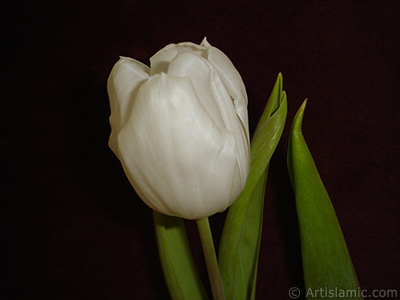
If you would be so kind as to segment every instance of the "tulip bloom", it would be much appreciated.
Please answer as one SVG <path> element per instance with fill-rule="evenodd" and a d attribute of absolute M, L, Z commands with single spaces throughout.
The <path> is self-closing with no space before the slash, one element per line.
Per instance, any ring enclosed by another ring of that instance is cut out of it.
<path fill-rule="evenodd" d="M 205 38 L 200 45 L 190 43 L 170 44 L 155 54 L 150 60 L 151 68 L 131 58 L 121 57 L 112 70 L 108 80 L 108 91 L 111 109 L 110 123 L 112 130 L 109 141 L 109 146 L 119 159 L 130 182 L 141 199 L 153 210 L 169 215 L 190 219 L 200 219 L 223 211 L 236 200 L 244 187 L 249 170 L 250 160 L 250 150 L 247 108 L 247 97 L 244 84 L 238 72 L 225 54 L 210 45 Z"/>

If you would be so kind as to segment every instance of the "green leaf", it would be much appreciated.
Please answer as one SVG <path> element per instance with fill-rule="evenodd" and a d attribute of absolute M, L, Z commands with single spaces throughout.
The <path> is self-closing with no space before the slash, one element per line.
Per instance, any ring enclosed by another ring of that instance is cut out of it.
<path fill-rule="evenodd" d="M 255 299 L 256 278 L 262 226 L 264 195 L 269 162 L 274 151 L 280 139 L 285 123 L 287 111 L 287 102 L 286 95 L 282 88 L 282 75 L 279 74 L 261 118 L 251 141 L 251 163 L 250 170 L 244 190 L 236 201 L 229 209 L 222 234 L 219 251 L 219 263 L 225 291 L 226 299 L 235 300 Z"/>
<path fill-rule="evenodd" d="M 190 249 L 183 220 L 177 217 L 171 217 L 154 211 L 153 216 L 157 243 L 159 255 L 164 275 L 170 295 L 173 300 L 206 300 L 208 297 L 197 271 Z"/>
<path fill-rule="evenodd" d="M 328 194 L 320 177 L 314 161 L 305 141 L 302 131 L 302 123 L 306 102 L 305 100 L 293 120 L 289 139 L 288 160 L 289 175 L 295 194 L 300 234 L 303 268 L 306 291 L 311 298 L 319 299 L 322 295 L 315 296 L 315 291 L 322 289 L 329 291 L 348 291 L 347 297 L 340 297 L 340 299 L 363 299 L 356 293 L 359 289 L 358 281 L 338 220 Z"/>

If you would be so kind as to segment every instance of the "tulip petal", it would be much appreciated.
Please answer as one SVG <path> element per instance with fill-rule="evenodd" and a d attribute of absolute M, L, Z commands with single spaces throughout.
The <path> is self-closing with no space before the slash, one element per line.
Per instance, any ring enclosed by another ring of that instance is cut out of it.
<path fill-rule="evenodd" d="M 201 44 L 201 46 L 207 47 L 207 53 L 206 57 L 211 64 L 215 67 L 234 102 L 236 112 L 239 116 L 241 120 L 243 125 L 246 129 L 247 135 L 249 135 L 248 120 L 247 109 L 248 101 L 245 86 L 241 77 L 239 73 L 231 61 L 222 51 L 217 48 L 210 45 L 205 37 Z"/>
<path fill-rule="evenodd" d="M 177 44 L 170 44 L 160 50 L 150 58 L 151 74 L 152 75 L 158 74 L 162 72 L 167 73 L 169 64 L 175 57 L 178 53 L 183 52 L 189 52 L 194 53 L 198 55 L 202 55 L 205 51 L 205 47 L 195 44 L 191 42 L 184 42 Z"/>
<path fill-rule="evenodd" d="M 129 110 L 130 111 L 138 89 L 143 82 L 149 77 L 149 68 L 145 65 L 133 59 L 125 57 L 121 57 L 117 63 L 114 66 L 108 79 L 107 88 L 110 101 L 111 114 L 109 119 L 112 130 L 109 140 L 109 145 L 115 154 L 119 157 L 117 141 L 118 134 L 127 120 Z"/>
<path fill-rule="evenodd" d="M 168 68 L 168 75 L 176 77 L 186 77 L 190 79 L 198 98 L 205 109 L 219 128 L 226 128 L 218 103 L 219 100 L 232 102 L 231 101 L 228 94 L 226 99 L 216 99 L 216 97 L 221 98 L 214 94 L 212 87 L 211 77 L 212 67 L 206 60 L 191 52 L 181 52 L 172 60 Z M 233 110 L 233 115 L 235 114 Z"/>
<path fill-rule="evenodd" d="M 163 73 L 152 77 L 139 89 L 129 120 L 119 135 L 119 145 L 124 169 L 133 186 L 146 204 L 155 210 L 168 215 L 181 217 L 189 219 L 199 219 L 224 210 L 234 201 L 241 191 L 240 182 L 235 182 L 238 178 L 239 171 L 236 161 L 236 150 L 235 139 L 230 131 L 218 128 L 200 102 L 189 79 L 171 77 Z"/>
<path fill-rule="evenodd" d="M 168 70 L 168 74 L 172 76 L 183 77 L 189 77 L 196 93 L 202 104 L 219 128 L 226 128 L 231 131 L 235 138 L 237 149 L 236 147 L 237 161 L 240 172 L 241 185 L 243 188 L 249 171 L 249 157 L 250 147 L 248 137 L 241 124 L 240 120 L 237 115 L 230 96 L 227 91 L 225 86 L 215 68 L 203 58 L 190 52 L 182 52 L 175 57 L 170 64 Z"/>
<path fill-rule="evenodd" d="M 237 146 L 236 151 L 237 163 L 239 167 L 240 172 L 241 188 L 243 188 L 246 182 L 247 177 L 249 172 L 250 164 L 250 143 L 248 134 L 239 117 L 236 113 L 232 102 L 227 90 L 218 73 L 212 68 L 211 79 L 212 77 L 212 82 L 211 86 L 215 94 L 218 98 L 217 102 L 225 124 L 226 128 L 231 131 L 235 138 L 236 144 Z M 247 108 L 246 110 L 246 117 L 247 115 Z"/>

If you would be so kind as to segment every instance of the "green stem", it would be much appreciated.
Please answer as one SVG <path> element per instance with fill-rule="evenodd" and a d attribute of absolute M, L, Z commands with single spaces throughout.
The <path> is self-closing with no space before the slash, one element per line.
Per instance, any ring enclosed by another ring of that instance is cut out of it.
<path fill-rule="evenodd" d="M 209 278 L 210 283 L 213 296 L 214 300 L 225 300 L 224 290 L 217 259 L 213 241 L 210 227 L 208 218 L 196 220 L 201 241 Z"/>

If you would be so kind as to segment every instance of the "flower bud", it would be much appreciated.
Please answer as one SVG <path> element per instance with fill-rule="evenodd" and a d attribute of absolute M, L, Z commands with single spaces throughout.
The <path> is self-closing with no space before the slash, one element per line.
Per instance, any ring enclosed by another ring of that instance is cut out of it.
<path fill-rule="evenodd" d="M 109 146 L 119 159 L 130 182 L 141 199 L 152 209 L 164 214 L 190 219 L 200 219 L 223 211 L 235 201 L 244 187 L 250 167 L 250 150 L 247 109 L 247 97 L 244 84 L 238 72 L 225 54 L 210 45 L 205 38 L 200 45 L 190 43 L 170 44 L 155 54 L 150 60 L 151 68 L 133 59 L 121 57 L 112 70 L 108 80 L 108 91 L 111 109 L 110 123 L 112 129 L 109 141 Z"/>

